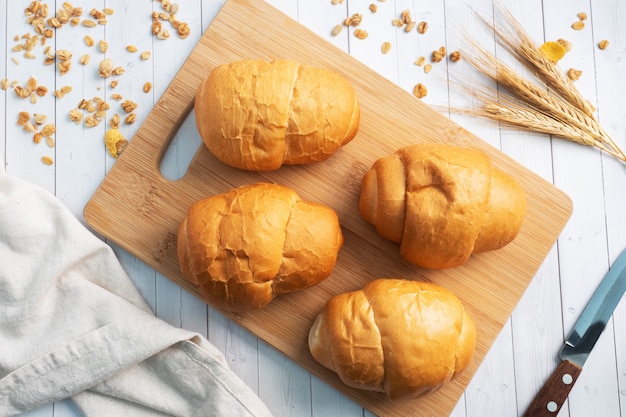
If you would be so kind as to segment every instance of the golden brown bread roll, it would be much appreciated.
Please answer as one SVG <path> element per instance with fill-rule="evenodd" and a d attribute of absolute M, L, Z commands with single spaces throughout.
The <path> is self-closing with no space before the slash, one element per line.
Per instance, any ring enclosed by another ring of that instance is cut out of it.
<path fill-rule="evenodd" d="M 476 339 L 475 326 L 459 299 L 450 291 L 435 284 L 397 279 L 382 278 L 370 282 L 361 290 L 338 295 L 330 299 L 311 327 L 308 341 L 312 356 L 324 366 L 336 372 L 344 383 L 354 388 L 383 392 L 391 399 L 416 397 L 434 391 L 448 382 L 469 364 L 474 354 Z"/>
<path fill-rule="evenodd" d="M 263 60 L 244 60 L 221 65 L 215 68 L 201 85 L 196 95 L 195 104 L 196 123 L 201 137 L 208 148 L 220 161 L 239 169 L 265 171 L 278 169 L 282 164 L 304 164 L 325 160 L 340 147 L 354 138 L 359 127 L 360 109 L 353 87 L 345 78 L 333 71 L 301 64 L 288 60 L 278 60 L 270 62 Z"/>
<path fill-rule="evenodd" d="M 360 213 L 365 220 L 374 225 L 381 236 L 400 244 L 400 253 L 407 260 L 421 267 L 436 269 L 459 266 L 466 262 L 472 253 L 478 253 L 501 248 L 511 242 L 519 233 L 526 210 L 526 199 L 524 191 L 517 181 L 492 166 L 488 157 L 483 153 L 477 150 L 442 144 L 419 144 L 400 149 L 392 155 L 377 160 L 363 178 L 359 206 Z"/>
<path fill-rule="evenodd" d="M 331 208 L 303 200 L 290 188 L 273 184 L 260 183 L 229 190 L 225 193 L 201 200 L 191 207 L 186 218 L 181 222 L 178 232 L 178 255 L 181 271 L 186 278 L 198 287 L 202 295 L 212 304 L 227 311 L 241 312 L 263 308 L 277 295 L 304 289 L 321 281 L 329 276 L 334 267 L 338 253 L 343 243 L 343 237 L 337 215 Z"/>

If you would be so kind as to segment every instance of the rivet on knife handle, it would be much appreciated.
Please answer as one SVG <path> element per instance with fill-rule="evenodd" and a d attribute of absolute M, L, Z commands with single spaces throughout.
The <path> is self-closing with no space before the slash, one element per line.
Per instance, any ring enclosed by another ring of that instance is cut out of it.
<path fill-rule="evenodd" d="M 568 360 L 563 360 L 549 378 L 536 396 L 524 415 L 524 417 L 533 417 L 556 416 L 567 398 L 574 384 L 582 371 L 582 368 Z"/>

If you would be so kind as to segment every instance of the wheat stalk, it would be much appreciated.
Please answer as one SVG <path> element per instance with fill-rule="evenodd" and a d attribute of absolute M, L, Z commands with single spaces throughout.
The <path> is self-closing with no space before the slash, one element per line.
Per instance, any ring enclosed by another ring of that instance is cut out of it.
<path fill-rule="evenodd" d="M 572 125 L 583 131 L 604 141 L 611 142 L 610 138 L 599 125 L 596 120 L 562 99 L 549 94 L 547 90 L 539 87 L 515 71 L 510 67 L 498 61 L 496 57 L 478 46 L 474 45 L 481 55 L 477 58 L 468 57 L 468 61 L 477 69 L 504 87 L 511 93 L 534 108 L 549 114 L 554 114 L 555 118 Z"/>
<path fill-rule="evenodd" d="M 493 89 L 487 93 L 474 90 L 473 94 L 483 102 L 482 107 L 469 113 L 541 133 L 548 134 L 566 139 L 585 145 L 595 147 L 625 162 L 626 155 L 600 125 L 593 115 L 595 109 L 580 93 L 569 78 L 564 75 L 553 62 L 547 59 L 510 13 L 500 6 L 506 17 L 505 21 L 509 27 L 497 28 L 480 16 L 480 20 L 496 35 L 496 40 L 519 61 L 536 74 L 537 78 L 544 85 L 540 85 L 521 75 L 469 38 L 468 44 L 474 53 L 464 53 L 466 60 L 479 71 L 506 89 L 510 95 L 510 99 L 498 98 L 497 92 Z"/>
<path fill-rule="evenodd" d="M 498 28 L 482 16 L 476 15 L 487 29 L 495 33 L 497 42 L 502 46 L 521 63 L 528 68 L 543 82 L 565 100 L 588 116 L 594 118 L 595 107 L 578 91 L 572 80 L 565 75 L 554 62 L 547 58 L 513 15 L 499 3 L 497 3 L 498 9 L 504 16 L 504 21 L 508 26 L 504 28 Z"/>
<path fill-rule="evenodd" d="M 479 116 L 512 126 L 565 139 L 582 145 L 595 147 L 625 162 L 626 160 L 620 150 L 613 147 L 591 134 L 555 117 L 551 114 L 546 114 L 540 110 L 526 105 L 519 105 L 511 99 L 507 99 L 501 96 L 497 99 L 494 91 L 492 97 L 488 96 L 483 92 L 473 90 L 472 94 L 480 99 L 483 103 L 479 110 L 460 110 L 461 112 Z"/>

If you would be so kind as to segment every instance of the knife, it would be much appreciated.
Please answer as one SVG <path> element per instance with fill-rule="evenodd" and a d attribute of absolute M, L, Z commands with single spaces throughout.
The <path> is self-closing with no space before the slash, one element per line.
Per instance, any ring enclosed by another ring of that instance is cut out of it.
<path fill-rule="evenodd" d="M 583 366 L 617 305 L 620 301 L 626 289 L 626 250 L 624 250 L 614 263 L 585 308 L 565 342 L 559 353 L 560 363 L 537 394 L 526 411 L 523 417 L 539 417 L 556 416 L 567 398 L 574 384 L 582 371 Z"/>

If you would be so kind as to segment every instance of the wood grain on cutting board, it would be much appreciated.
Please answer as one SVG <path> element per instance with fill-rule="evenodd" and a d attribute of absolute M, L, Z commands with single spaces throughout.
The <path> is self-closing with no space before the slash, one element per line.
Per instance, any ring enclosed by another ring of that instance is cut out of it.
<path fill-rule="evenodd" d="M 188 207 L 200 198 L 223 192 L 233 187 L 259 182 L 273 182 L 292 187 L 304 198 L 325 204 L 336 210 L 341 220 L 345 240 L 334 273 L 321 284 L 300 292 L 280 297 L 262 311 L 228 316 L 317 376 L 374 413 L 385 416 L 450 414 L 471 378 L 569 218 L 572 209 L 569 198 L 553 186 L 348 55 L 262 1 L 228 0 L 155 107 L 85 208 L 85 217 L 89 225 L 194 294 L 200 293 L 181 276 L 176 257 L 176 230 Z M 198 150 L 186 175 L 178 181 L 165 180 L 159 173 L 159 163 L 172 137 L 192 109 L 196 88 L 217 64 L 248 58 L 286 58 L 334 70 L 348 78 L 356 90 L 361 106 L 361 125 L 356 138 L 326 161 L 309 166 L 286 166 L 274 172 L 262 173 L 240 171 L 221 164 L 203 146 Z M 488 154 L 496 166 L 518 179 L 528 195 L 528 212 L 522 230 L 514 242 L 500 250 L 475 256 L 465 266 L 443 271 L 429 271 L 410 265 L 399 256 L 397 245 L 384 240 L 358 216 L 358 198 L 361 178 L 375 160 L 409 144 L 439 141 L 480 148 Z M 360 288 L 372 278 L 395 277 L 433 281 L 454 291 L 462 300 L 477 324 L 478 340 L 475 358 L 463 374 L 438 392 L 415 400 L 390 401 L 385 396 L 351 389 L 342 384 L 336 375 L 317 364 L 309 354 L 307 344 L 308 329 L 328 298 L 335 294 Z"/>

